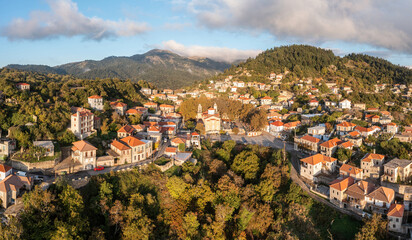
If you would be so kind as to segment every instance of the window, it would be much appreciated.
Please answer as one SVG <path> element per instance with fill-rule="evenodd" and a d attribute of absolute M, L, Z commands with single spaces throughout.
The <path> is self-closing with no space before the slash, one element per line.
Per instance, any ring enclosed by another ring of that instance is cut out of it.
<path fill-rule="evenodd" d="M 396 222 L 399 222 L 399 220 L 400 219 L 396 218 Z"/>

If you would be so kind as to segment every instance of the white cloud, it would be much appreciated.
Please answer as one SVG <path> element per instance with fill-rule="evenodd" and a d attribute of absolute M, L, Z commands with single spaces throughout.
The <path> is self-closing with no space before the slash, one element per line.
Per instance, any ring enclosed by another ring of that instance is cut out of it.
<path fill-rule="evenodd" d="M 69 37 L 76 36 L 82 36 L 87 39 L 100 40 L 104 38 L 123 36 L 131 36 L 143 33 L 149 30 L 147 23 L 141 23 L 129 20 L 120 20 L 118 21 L 106 20 L 96 17 L 88 17 L 79 12 L 77 4 L 69 0 L 47 0 L 50 7 L 50 11 L 32 11 L 28 19 L 17 18 L 11 21 L 7 26 L 2 29 L 1 34 L 11 40 L 20 39 L 26 39 L 33 40 L 63 36 Z"/>
<path fill-rule="evenodd" d="M 199 24 L 212 28 L 218 28 L 232 30 L 241 30 L 269 32 L 278 38 L 297 40 L 312 43 L 334 40 L 350 42 L 364 43 L 393 50 L 412 52 L 412 28 L 410 24 L 412 1 L 408 0 L 318 0 L 213 0 L 206 1 L 199 0 L 186 0 L 186 6 L 197 17 Z"/>
<path fill-rule="evenodd" d="M 250 57 L 254 57 L 262 51 L 260 50 L 240 50 L 231 48 L 221 47 L 216 47 L 200 46 L 196 45 L 186 46 L 177 42 L 173 40 L 162 42 L 161 48 L 171 51 L 183 56 L 192 57 L 204 57 L 209 58 L 215 60 L 229 62 L 229 63 L 237 60 L 241 60 L 246 59 Z"/>

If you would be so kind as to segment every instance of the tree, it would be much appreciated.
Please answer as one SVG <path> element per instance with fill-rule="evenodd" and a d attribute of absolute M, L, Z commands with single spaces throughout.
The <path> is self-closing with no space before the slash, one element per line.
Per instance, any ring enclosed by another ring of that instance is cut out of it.
<path fill-rule="evenodd" d="M 141 123 L 141 115 L 139 114 L 133 114 L 135 115 L 131 115 L 127 118 L 129 118 L 130 122 L 132 125 L 136 125 Z"/>
<path fill-rule="evenodd" d="M 364 225 L 356 235 L 356 240 L 367 240 L 374 239 L 378 240 L 382 239 L 386 239 L 387 233 L 387 222 L 383 220 L 381 216 L 377 214 L 373 214 L 372 218 L 370 219 L 365 219 Z"/>
<path fill-rule="evenodd" d="M 187 212 L 184 218 L 183 227 L 185 229 L 186 235 L 186 239 L 193 239 L 198 233 L 198 229 L 200 225 L 197 219 L 197 218 L 196 214 L 192 212 Z"/>
<path fill-rule="evenodd" d="M 238 133 L 239 135 L 239 131 L 240 131 L 238 127 L 234 127 L 232 130 L 233 133 L 237 135 Z"/>
<path fill-rule="evenodd" d="M 236 156 L 231 167 L 232 170 L 239 174 L 242 174 L 246 180 L 254 180 L 257 176 L 257 174 L 259 170 L 259 157 L 255 154 L 249 151 L 242 151 L 241 153 Z"/>
<path fill-rule="evenodd" d="M 196 127 L 196 131 L 197 131 L 202 135 L 206 134 L 205 133 L 205 127 L 203 123 L 197 123 Z"/>
<path fill-rule="evenodd" d="M 180 152 L 184 152 L 186 150 L 185 143 L 180 143 L 178 146 L 179 153 Z"/>

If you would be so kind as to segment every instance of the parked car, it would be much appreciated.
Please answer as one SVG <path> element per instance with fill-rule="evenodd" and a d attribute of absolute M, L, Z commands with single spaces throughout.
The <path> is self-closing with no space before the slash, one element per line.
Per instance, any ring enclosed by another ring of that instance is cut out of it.
<path fill-rule="evenodd" d="M 36 175 L 33 177 L 34 181 L 38 181 L 41 182 L 45 179 L 43 178 L 45 177 Z"/>
<path fill-rule="evenodd" d="M 100 171 L 104 169 L 104 166 L 98 166 L 94 168 L 94 171 Z"/>
<path fill-rule="evenodd" d="M 27 175 L 27 173 L 23 171 L 17 171 L 16 174 L 17 176 L 21 176 L 26 177 Z"/>

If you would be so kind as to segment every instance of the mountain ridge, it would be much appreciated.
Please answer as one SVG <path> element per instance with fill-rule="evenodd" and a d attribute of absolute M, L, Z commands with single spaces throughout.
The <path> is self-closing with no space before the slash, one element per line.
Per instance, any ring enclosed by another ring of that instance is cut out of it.
<path fill-rule="evenodd" d="M 217 61 L 207 58 L 198 58 L 184 57 L 167 50 L 154 49 L 142 54 L 135 54 L 131 56 L 111 56 L 98 60 L 87 60 L 68 63 L 54 66 L 26 64 L 28 65 L 11 64 L 6 66 L 8 68 L 44 73 L 49 73 L 67 75 L 72 75 L 81 78 L 91 79 L 100 78 L 112 78 L 129 79 L 133 81 L 145 80 L 154 84 L 160 88 L 179 88 L 184 87 L 218 74 L 230 67 L 229 63 Z"/>

